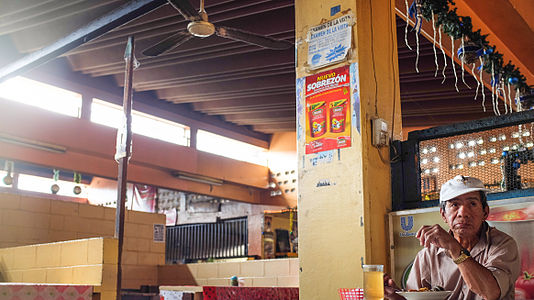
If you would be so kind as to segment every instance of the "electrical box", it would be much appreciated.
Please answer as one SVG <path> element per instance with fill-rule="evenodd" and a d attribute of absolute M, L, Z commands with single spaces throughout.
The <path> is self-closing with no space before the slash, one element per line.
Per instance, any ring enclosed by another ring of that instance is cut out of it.
<path fill-rule="evenodd" d="M 378 148 L 380 147 L 384 147 L 388 145 L 388 125 L 385 120 L 384 120 L 380 118 L 373 118 L 375 119 L 371 119 L 372 127 L 372 145 Z"/>

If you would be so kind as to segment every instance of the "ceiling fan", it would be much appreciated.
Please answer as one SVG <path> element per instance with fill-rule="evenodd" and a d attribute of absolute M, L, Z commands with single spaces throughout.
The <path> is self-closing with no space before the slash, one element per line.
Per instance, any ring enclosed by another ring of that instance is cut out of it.
<path fill-rule="evenodd" d="M 200 8 L 197 13 L 188 0 L 167 0 L 185 19 L 190 21 L 186 30 L 181 30 L 158 43 L 144 50 L 142 53 L 147 56 L 157 56 L 172 49 L 181 45 L 193 37 L 205 38 L 215 34 L 221 37 L 256 45 L 264 48 L 276 50 L 282 50 L 294 47 L 291 42 L 272 38 L 229 27 L 216 26 L 209 22 L 207 13 L 204 9 L 204 0 L 200 0 Z"/>

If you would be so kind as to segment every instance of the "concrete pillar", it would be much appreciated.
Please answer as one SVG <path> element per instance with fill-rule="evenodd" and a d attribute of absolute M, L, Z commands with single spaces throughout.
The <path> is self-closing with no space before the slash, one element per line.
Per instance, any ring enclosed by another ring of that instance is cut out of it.
<path fill-rule="evenodd" d="M 321 158 L 316 154 L 305 154 L 305 140 L 306 112 L 305 97 L 297 95 L 297 142 L 299 184 L 298 188 L 300 284 L 300 299 L 339 299 L 337 288 L 363 287 L 362 263 L 388 265 L 388 241 L 386 213 L 391 209 L 389 147 L 377 148 L 371 144 L 371 119 L 377 117 L 387 120 L 390 137 L 401 138 L 401 119 L 398 72 L 397 48 L 394 0 L 295 0 L 297 45 L 297 78 L 350 64 L 355 71 L 357 91 L 353 91 L 351 108 L 361 121 L 352 123 L 351 147 L 334 150 Z M 307 45 L 304 41 L 309 28 L 320 24 L 322 20 L 330 20 L 350 11 L 356 17 L 353 32 L 352 50 L 349 61 L 324 68 L 315 72 L 306 69 Z M 331 17 L 331 13 L 339 5 L 339 12 Z"/>

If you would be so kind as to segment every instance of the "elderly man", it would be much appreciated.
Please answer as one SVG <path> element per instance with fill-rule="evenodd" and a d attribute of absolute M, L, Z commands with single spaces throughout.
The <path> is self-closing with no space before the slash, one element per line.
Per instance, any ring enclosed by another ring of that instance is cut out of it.
<path fill-rule="evenodd" d="M 440 214 L 449 227 L 448 232 L 439 225 L 425 226 L 419 229 L 416 236 L 424 248 L 417 254 L 407 282 L 407 289 L 432 288 L 438 286 L 454 292 L 447 299 L 485 299 L 489 300 L 498 299 L 514 299 L 514 284 L 520 273 L 520 264 L 517 246 L 512 237 L 488 225 L 485 221 L 489 213 L 486 197 L 487 190 L 479 179 L 459 175 L 442 185 L 440 193 Z M 385 294 L 388 299 L 404 299 L 395 293 L 398 288 L 386 274 L 385 279 Z"/>

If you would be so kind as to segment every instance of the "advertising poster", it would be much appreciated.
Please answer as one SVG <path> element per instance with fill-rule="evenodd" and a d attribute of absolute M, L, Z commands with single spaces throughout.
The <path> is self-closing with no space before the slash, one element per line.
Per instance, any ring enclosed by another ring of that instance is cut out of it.
<path fill-rule="evenodd" d="M 348 147 L 351 147 L 351 109 L 350 105 L 351 101 L 349 67 L 345 66 L 306 77 L 306 110 L 305 114 L 306 122 L 306 154 Z"/>
<path fill-rule="evenodd" d="M 352 30 L 353 20 L 352 15 L 346 15 L 341 17 L 316 26 L 310 28 L 307 35 L 308 49 L 308 57 L 307 61 L 308 65 L 311 69 L 316 69 L 337 63 L 345 59 L 351 47 Z"/>

